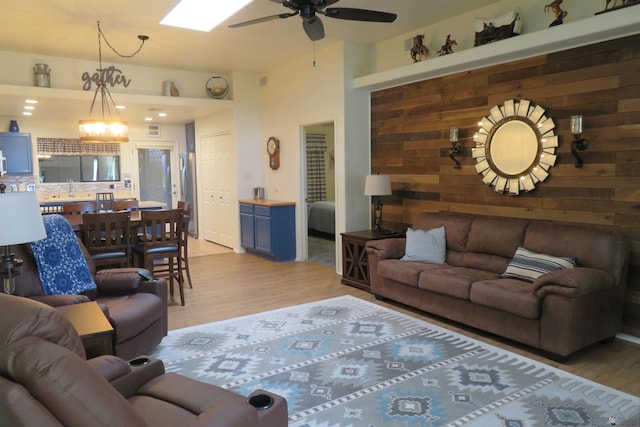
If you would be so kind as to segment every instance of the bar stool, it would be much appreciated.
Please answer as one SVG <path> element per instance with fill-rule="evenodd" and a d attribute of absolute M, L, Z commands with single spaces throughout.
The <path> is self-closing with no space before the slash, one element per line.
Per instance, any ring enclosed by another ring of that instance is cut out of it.
<path fill-rule="evenodd" d="M 174 281 L 178 282 L 181 301 L 181 305 L 185 306 L 182 266 L 180 259 L 180 235 L 182 228 L 182 210 L 178 209 L 169 210 L 141 210 L 141 226 L 143 233 L 138 236 L 139 241 L 133 245 L 133 252 L 139 265 L 150 271 L 156 277 L 167 277 L 170 285 L 170 295 L 174 295 Z"/>
<path fill-rule="evenodd" d="M 83 242 L 95 264 L 97 268 L 100 267 L 110 266 L 129 267 L 131 263 L 130 212 L 112 212 L 110 213 L 91 213 L 82 215 L 83 223 L 82 230 Z"/>
<path fill-rule="evenodd" d="M 97 192 L 96 194 L 97 212 L 111 212 L 115 211 L 114 198 L 114 194 L 111 192 Z"/>
<path fill-rule="evenodd" d="M 190 289 L 193 289 L 192 281 L 190 275 L 188 255 L 189 225 L 191 217 L 191 207 L 189 203 L 184 201 L 178 201 L 177 208 L 182 210 L 182 229 L 180 235 L 180 262 L 182 263 L 182 267 L 186 274 Z"/>

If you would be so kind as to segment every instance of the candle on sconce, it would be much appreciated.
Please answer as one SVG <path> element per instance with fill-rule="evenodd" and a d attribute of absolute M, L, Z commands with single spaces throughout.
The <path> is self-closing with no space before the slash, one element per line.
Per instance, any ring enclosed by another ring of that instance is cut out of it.
<path fill-rule="evenodd" d="M 456 127 L 451 127 L 450 130 L 450 141 L 453 142 L 457 142 L 458 140 L 458 128 Z"/>
<path fill-rule="evenodd" d="M 583 122 L 582 124 L 583 116 L 581 115 L 572 115 L 571 118 L 570 124 L 571 132 L 573 135 L 579 135 L 582 133 L 583 129 Z"/>

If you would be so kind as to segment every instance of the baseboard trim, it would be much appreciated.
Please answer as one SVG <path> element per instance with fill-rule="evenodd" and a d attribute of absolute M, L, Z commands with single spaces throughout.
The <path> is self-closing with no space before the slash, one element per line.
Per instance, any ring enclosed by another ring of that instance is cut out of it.
<path fill-rule="evenodd" d="M 616 335 L 616 338 L 634 343 L 640 345 L 640 337 L 638 337 L 623 333 L 621 333 Z"/>

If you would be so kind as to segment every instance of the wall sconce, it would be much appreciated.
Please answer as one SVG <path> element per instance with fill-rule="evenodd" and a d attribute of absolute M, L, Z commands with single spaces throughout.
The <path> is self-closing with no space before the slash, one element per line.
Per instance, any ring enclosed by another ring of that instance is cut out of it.
<path fill-rule="evenodd" d="M 588 140 L 581 138 L 581 136 L 583 129 L 583 115 L 573 115 L 570 119 L 570 124 L 571 132 L 574 137 L 571 148 L 572 155 L 576 158 L 575 167 L 580 169 L 583 165 L 583 160 L 577 153 L 578 150 L 583 151 L 588 148 Z"/>
<path fill-rule="evenodd" d="M 462 146 L 458 145 L 458 127 L 451 127 L 450 130 L 450 137 L 449 137 L 452 147 L 449 151 L 449 157 L 453 160 L 455 169 L 460 169 L 461 167 L 460 162 L 454 157 L 458 155 L 462 155 L 464 150 Z"/>
<path fill-rule="evenodd" d="M 382 204 L 380 200 L 380 196 L 388 195 L 392 194 L 389 175 L 367 175 L 365 182 L 365 188 L 364 192 L 365 196 L 372 196 L 374 200 L 374 231 L 379 232 L 385 232 L 381 227 L 382 219 Z"/>

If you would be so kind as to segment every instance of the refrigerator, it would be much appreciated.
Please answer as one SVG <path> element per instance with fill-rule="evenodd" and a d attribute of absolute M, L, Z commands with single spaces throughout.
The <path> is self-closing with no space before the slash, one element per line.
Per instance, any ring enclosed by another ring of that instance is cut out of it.
<path fill-rule="evenodd" d="M 192 213 L 188 231 L 190 235 L 196 238 L 198 237 L 198 222 L 196 165 L 195 122 L 185 124 L 186 151 L 180 155 L 180 179 L 181 183 L 182 199 L 190 204 Z"/>

